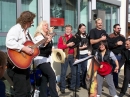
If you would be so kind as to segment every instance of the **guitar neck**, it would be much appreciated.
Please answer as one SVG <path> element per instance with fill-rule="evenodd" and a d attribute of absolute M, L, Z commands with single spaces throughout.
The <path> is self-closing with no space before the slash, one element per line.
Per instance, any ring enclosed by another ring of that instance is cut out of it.
<path fill-rule="evenodd" d="M 32 46 L 32 48 L 36 48 L 37 47 L 41 44 L 44 44 L 47 40 L 49 38 L 45 38 L 43 39 L 37 43 Z"/>
<path fill-rule="evenodd" d="M 32 46 L 32 48 L 38 47 L 40 44 L 44 44 L 47 40 L 48 38 L 46 36 L 45 38 Z M 56 33 L 50 33 L 50 34 L 52 37 L 56 35 Z"/>

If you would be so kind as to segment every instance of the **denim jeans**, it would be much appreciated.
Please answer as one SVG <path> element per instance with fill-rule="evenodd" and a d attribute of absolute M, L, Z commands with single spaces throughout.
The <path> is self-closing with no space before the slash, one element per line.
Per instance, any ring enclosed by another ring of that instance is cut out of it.
<path fill-rule="evenodd" d="M 68 55 L 68 58 L 66 58 L 65 63 L 61 64 L 61 78 L 60 76 L 61 80 L 60 78 L 61 86 L 60 85 L 61 90 L 64 90 L 66 87 L 66 80 L 65 82 L 66 77 L 66 73 L 68 66 L 69 63 L 71 70 L 71 81 L 70 88 L 73 89 L 75 88 L 76 82 L 76 66 L 73 66 L 74 58 L 74 56 L 72 55 Z"/>
<path fill-rule="evenodd" d="M 113 72 L 113 81 L 116 88 L 118 85 L 118 75 L 120 70 L 119 69 L 118 73 Z M 120 64 L 122 60 L 121 61 L 122 57 L 121 55 L 115 55 L 118 61 L 119 65 L 120 65 Z M 112 63 L 114 69 L 116 66 L 116 65 L 114 61 Z"/>
<path fill-rule="evenodd" d="M 77 79 L 76 77 L 77 82 L 76 83 L 76 87 L 80 87 L 80 71 L 82 71 L 82 80 L 81 84 L 82 86 L 86 86 L 85 81 L 86 74 L 87 70 L 87 61 L 88 60 L 84 61 L 78 64 L 77 73 L 76 71 Z M 88 56 L 87 54 L 83 55 L 80 55 L 80 59 L 84 58 Z"/>

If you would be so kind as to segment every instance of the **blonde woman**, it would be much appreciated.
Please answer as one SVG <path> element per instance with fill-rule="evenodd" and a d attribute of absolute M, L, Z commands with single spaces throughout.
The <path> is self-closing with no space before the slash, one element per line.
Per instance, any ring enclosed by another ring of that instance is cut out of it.
<path fill-rule="evenodd" d="M 40 53 L 39 56 L 38 55 L 35 59 L 34 57 L 34 65 L 35 63 L 40 70 L 41 70 L 42 74 L 42 76 L 40 88 L 40 92 L 39 97 L 47 97 L 47 85 L 49 82 L 49 88 L 51 97 L 59 97 L 57 92 L 56 89 L 56 79 L 55 74 L 52 68 L 50 63 L 51 61 L 50 57 L 51 55 L 53 43 L 52 42 L 52 37 L 53 36 L 49 35 L 48 24 L 46 21 L 42 21 L 38 26 L 35 33 L 34 38 L 35 43 L 36 43 L 45 38 L 46 37 L 49 39 L 46 41 L 47 42 L 39 46 Z"/>

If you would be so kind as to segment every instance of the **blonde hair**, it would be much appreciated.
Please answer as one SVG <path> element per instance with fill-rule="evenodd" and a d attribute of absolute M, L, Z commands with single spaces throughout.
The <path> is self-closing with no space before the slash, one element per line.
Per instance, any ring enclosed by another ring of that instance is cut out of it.
<path fill-rule="evenodd" d="M 102 19 L 101 18 L 97 18 L 95 21 L 96 24 L 97 22 L 98 21 L 102 21 Z"/>
<path fill-rule="evenodd" d="M 42 33 L 46 33 L 43 31 L 43 25 L 48 24 L 47 21 L 43 20 L 44 21 L 41 21 L 36 29 L 34 36 L 35 38 L 38 34 Z"/>

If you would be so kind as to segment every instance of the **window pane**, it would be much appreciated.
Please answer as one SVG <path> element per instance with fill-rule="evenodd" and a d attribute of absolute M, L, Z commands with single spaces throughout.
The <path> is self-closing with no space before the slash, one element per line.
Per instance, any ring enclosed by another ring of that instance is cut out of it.
<path fill-rule="evenodd" d="M 76 33 L 78 24 L 78 17 L 77 12 L 78 8 L 77 6 L 78 0 L 50 0 L 50 18 L 51 16 L 50 21 L 50 26 L 54 26 L 55 27 L 54 32 L 58 33 L 57 34 L 54 38 L 54 45 L 56 46 L 59 36 L 64 33 L 64 26 L 67 24 L 71 24 L 73 28 L 73 33 Z"/>
<path fill-rule="evenodd" d="M 118 16 L 117 18 L 118 15 L 117 10 L 118 12 L 118 7 L 116 6 L 112 6 L 112 28 L 114 24 L 115 25 L 117 22 L 118 24 Z M 113 28 L 112 29 L 113 31 Z"/>
<path fill-rule="evenodd" d="M 9 29 L 15 24 L 16 24 L 16 0 L 0 0 L 0 32 L 8 32 Z"/>
<path fill-rule="evenodd" d="M 97 2 L 97 9 L 101 10 L 105 10 L 106 14 L 105 17 L 106 21 L 106 25 L 105 29 L 107 32 L 108 33 L 112 32 L 111 31 L 111 6 L 107 4 L 99 2 Z"/>
<path fill-rule="evenodd" d="M 0 37 L 0 50 L 4 50 L 5 51 L 6 50 L 5 43 L 5 39 L 7 38 L 3 37 Z"/>
<path fill-rule="evenodd" d="M 113 31 L 113 25 L 117 23 L 118 23 L 118 10 L 117 12 L 118 8 L 118 7 L 113 5 L 105 4 L 107 3 L 97 2 L 97 9 L 101 10 L 105 10 L 106 14 L 105 16 L 106 24 L 105 30 L 106 30 L 108 34 L 112 33 Z"/>
<path fill-rule="evenodd" d="M 130 3 L 128 6 L 128 12 L 130 15 Z"/>
<path fill-rule="evenodd" d="M 88 34 L 88 0 L 81 0 L 80 5 L 80 22 L 85 24 L 86 26 L 86 31 Z"/>
<path fill-rule="evenodd" d="M 33 26 L 34 24 L 34 26 L 30 28 L 29 27 L 29 31 L 32 35 L 33 36 L 35 32 L 37 25 L 37 15 L 38 17 L 37 11 L 37 7 L 38 9 L 37 4 L 38 0 L 22 0 L 22 11 L 28 11 L 28 10 L 36 14 L 36 18 L 34 20 Z"/>
<path fill-rule="evenodd" d="M 77 31 L 77 20 L 78 22 L 77 13 L 77 4 L 78 0 L 50 0 L 50 6 L 51 4 L 50 10 L 51 20 L 50 24 L 51 26 L 55 26 L 55 31 L 58 32 L 62 32 L 65 30 L 63 29 L 66 24 L 71 24 L 73 28 L 73 31 Z"/>
<path fill-rule="evenodd" d="M 12 26 L 16 24 L 16 0 L 0 0 L 0 50 L 5 50 L 6 49 L 5 45 L 5 41 L 6 37 L 5 39 L 6 36 L 2 36 L 5 34 L 2 34 L 6 32 L 7 34 L 8 31 Z"/>

